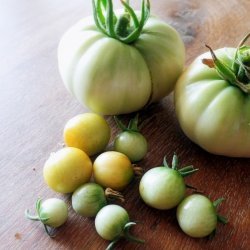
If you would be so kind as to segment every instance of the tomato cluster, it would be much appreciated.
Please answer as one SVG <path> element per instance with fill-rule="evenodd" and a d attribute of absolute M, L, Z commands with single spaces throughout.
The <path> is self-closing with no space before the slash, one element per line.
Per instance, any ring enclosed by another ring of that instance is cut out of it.
<path fill-rule="evenodd" d="M 118 152 L 123 147 L 122 139 L 119 143 L 120 147 L 116 147 L 114 142 L 112 151 L 105 151 L 110 139 L 110 127 L 102 116 L 92 113 L 85 113 L 70 119 L 66 124 L 64 130 L 64 139 L 66 146 L 51 155 L 45 163 L 43 171 L 44 179 L 48 186 L 55 191 L 61 193 L 72 193 L 72 208 L 78 214 L 85 217 L 95 217 L 95 226 L 98 234 L 104 239 L 111 240 L 110 247 L 121 237 L 140 243 L 145 241 L 130 235 L 129 228 L 137 223 L 129 221 L 129 215 L 125 209 L 117 205 L 108 205 L 109 201 L 116 199 L 122 202 L 125 200 L 120 192 L 125 189 L 134 177 L 135 171 L 130 158 L 134 159 L 135 154 L 131 155 L 130 151 L 122 150 Z M 185 198 L 186 190 L 189 186 L 185 184 L 184 177 L 192 174 L 198 170 L 191 166 L 179 168 L 178 156 L 174 154 L 171 168 L 164 157 L 163 166 L 153 168 L 147 171 L 140 180 L 139 191 L 140 196 L 147 205 L 157 209 L 164 210 L 173 208 L 177 206 L 177 217 L 179 225 L 185 233 L 193 237 L 203 237 L 209 235 L 216 229 L 217 221 L 226 222 L 225 218 L 217 214 L 216 208 L 222 200 L 213 203 L 203 195 L 195 195 Z M 37 216 L 32 216 L 26 211 L 27 218 L 40 221 L 44 224 L 46 232 L 53 237 L 50 228 L 55 228 L 60 226 L 67 220 L 68 210 L 64 201 L 55 198 L 43 201 L 38 200 L 36 206 Z M 128 128 L 115 116 L 115 120 L 122 132 L 116 136 L 115 141 L 126 132 L 128 137 L 138 136 L 143 139 L 142 147 L 146 139 L 138 130 L 138 114 L 129 123 Z M 125 141 L 125 148 L 134 148 L 133 140 L 129 139 Z M 146 149 L 143 155 L 139 149 L 139 155 L 136 159 L 141 159 L 146 153 Z M 95 153 L 93 164 L 90 157 Z M 140 147 L 140 143 L 136 146 Z"/>
<path fill-rule="evenodd" d="M 133 237 L 129 233 L 129 228 L 136 223 L 130 222 L 128 214 L 125 209 L 117 205 L 107 205 L 110 200 L 115 200 L 124 201 L 122 194 L 117 191 L 122 191 L 131 181 L 134 177 L 135 173 L 134 166 L 129 158 L 130 154 L 126 155 L 114 147 L 113 151 L 108 151 L 104 152 L 110 140 L 111 131 L 107 121 L 100 115 L 93 113 L 85 113 L 74 117 L 67 122 L 64 128 L 64 137 L 65 147 L 51 154 L 44 166 L 43 171 L 44 180 L 51 189 L 62 194 L 72 193 L 72 206 L 75 212 L 80 215 L 86 217 L 94 217 L 98 214 L 95 224 L 97 232 L 104 238 L 112 240 L 122 235 L 131 241 L 142 242 L 144 241 Z M 43 201 L 39 199 L 36 204 L 36 209 L 37 215 L 31 215 L 27 209 L 26 213 L 26 217 L 32 220 L 36 220 L 41 221 L 44 225 L 46 231 L 52 238 L 53 235 L 49 229 L 58 227 L 66 222 L 68 215 L 68 209 L 64 201 L 60 199 L 53 198 Z M 130 123 L 127 131 L 132 130 L 146 141 L 137 128 L 138 120 L 138 114 Z M 118 124 L 123 124 L 118 118 L 115 118 Z M 135 159 L 140 159 L 146 154 L 146 150 L 143 155 Z M 91 157 L 95 158 L 93 164 Z M 127 147 L 129 143 L 125 141 Z M 104 225 L 109 225 L 108 229 Z M 120 136 L 119 134 L 116 139 Z"/>

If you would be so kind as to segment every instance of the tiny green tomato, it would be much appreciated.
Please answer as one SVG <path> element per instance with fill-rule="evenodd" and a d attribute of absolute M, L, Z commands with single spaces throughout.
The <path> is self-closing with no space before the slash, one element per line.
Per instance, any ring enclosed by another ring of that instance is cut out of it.
<path fill-rule="evenodd" d="M 120 134 L 118 134 L 114 142 L 114 150 L 123 153 L 128 156 L 128 158 L 133 162 L 141 161 L 146 154 L 148 150 L 148 144 L 146 138 L 139 132 L 138 125 L 138 115 L 136 115 L 129 123 L 128 127 L 127 127 L 116 117 L 114 117 L 116 122 L 118 126 L 122 131 Z"/>
<path fill-rule="evenodd" d="M 98 212 L 98 213 L 95 219 L 95 227 L 97 232 L 103 239 L 112 241 L 108 247 L 107 249 L 112 249 L 113 246 L 119 239 L 124 238 L 128 240 L 140 243 L 144 243 L 144 241 L 136 238 L 129 233 L 129 228 L 134 225 L 136 225 L 136 223 L 132 222 L 129 221 L 129 216 L 126 210 L 120 206 L 116 205 L 108 205 L 104 207 Z"/>
<path fill-rule="evenodd" d="M 83 185 L 76 189 L 72 196 L 72 206 L 76 213 L 77 213 L 85 217 L 92 217 L 96 216 L 96 215 L 100 209 L 106 205 L 107 205 L 107 200 L 111 199 L 115 199 L 120 201 L 123 202 L 124 200 L 123 196 L 118 192 L 108 188 L 104 191 L 104 189 L 99 185 L 95 183 L 88 183 Z"/>
<path fill-rule="evenodd" d="M 192 237 L 199 238 L 207 236 L 212 234 L 216 229 L 217 225 L 217 221 L 224 223 L 227 223 L 227 219 L 222 216 L 217 214 L 216 209 L 219 204 L 224 200 L 220 199 L 214 202 L 210 201 L 207 197 L 199 194 L 193 194 L 184 199 L 178 206 L 177 211 L 177 219 L 180 226 L 183 231 L 188 235 Z"/>
<path fill-rule="evenodd" d="M 64 224 L 66 221 L 68 217 L 68 208 L 66 204 L 63 200 L 56 198 L 51 198 L 44 201 L 40 199 L 37 200 L 36 205 L 36 209 L 37 215 L 31 215 L 27 209 L 25 213 L 26 218 L 36 221 L 41 221 L 44 225 L 46 233 L 51 237 L 53 237 L 52 232 L 48 229 L 47 225 L 48 226 L 52 228 L 56 228 Z"/>
<path fill-rule="evenodd" d="M 188 166 L 181 169 L 177 169 L 178 165 L 178 160 L 175 154 L 173 158 L 172 168 L 168 167 L 166 160 L 164 158 L 164 166 L 156 167 L 151 169 L 144 174 L 140 182 L 139 189 L 140 195 L 144 202 L 148 205 L 155 208 L 163 210 L 172 208 L 178 205 L 184 197 L 187 186 L 184 181 L 184 177 L 190 175 L 198 170 L 193 168 L 193 166 Z"/>

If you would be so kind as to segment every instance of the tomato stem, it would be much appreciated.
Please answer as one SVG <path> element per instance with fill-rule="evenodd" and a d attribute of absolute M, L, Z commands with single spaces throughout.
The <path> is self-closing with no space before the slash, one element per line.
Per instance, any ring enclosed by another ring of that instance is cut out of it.
<path fill-rule="evenodd" d="M 143 174 L 143 168 L 142 168 L 135 164 L 131 165 L 133 166 L 133 171 L 136 177 L 141 177 Z"/>
<path fill-rule="evenodd" d="M 105 191 L 105 195 L 108 199 L 113 200 L 117 200 L 121 202 L 124 202 L 125 201 L 124 197 L 121 193 L 110 188 L 106 188 Z"/>
<path fill-rule="evenodd" d="M 28 209 L 26 209 L 25 212 L 25 217 L 28 219 L 35 221 L 40 221 L 39 217 L 36 215 L 32 215 L 30 214 Z"/>
<path fill-rule="evenodd" d="M 110 243 L 106 249 L 107 250 L 113 250 L 114 249 L 114 245 L 121 239 L 120 235 L 119 237 L 117 237 Z"/>
<path fill-rule="evenodd" d="M 124 227 L 124 234 L 125 238 L 129 241 L 138 243 L 142 243 L 142 244 L 146 242 L 142 239 L 136 238 L 138 237 L 132 236 L 129 232 L 130 228 L 135 225 L 137 224 L 134 222 L 128 222 Z"/>
<path fill-rule="evenodd" d="M 209 50 L 211 54 L 212 58 L 213 59 L 204 59 L 202 60 L 203 64 L 204 64 L 211 68 L 215 68 L 215 69 L 220 76 L 225 80 L 231 84 L 238 87 L 244 92 L 248 94 L 250 94 L 250 46 L 246 46 L 244 45 L 246 41 L 250 38 L 250 33 L 248 33 L 241 41 L 237 47 L 233 61 L 231 66 L 229 66 L 222 61 L 223 60 L 218 59 L 211 47 L 207 45 L 206 46 Z"/>
<path fill-rule="evenodd" d="M 113 9 L 113 4 L 112 0 L 92 0 L 94 20 L 98 29 L 103 33 L 108 36 L 118 40 L 124 43 L 128 44 L 132 43 L 139 38 L 143 28 L 150 15 L 150 5 L 149 0 L 142 0 L 141 15 L 140 22 L 135 12 L 131 6 L 130 7 L 129 1 L 121 0 L 122 5 L 123 5 L 125 10 L 124 14 L 117 18 Z"/>

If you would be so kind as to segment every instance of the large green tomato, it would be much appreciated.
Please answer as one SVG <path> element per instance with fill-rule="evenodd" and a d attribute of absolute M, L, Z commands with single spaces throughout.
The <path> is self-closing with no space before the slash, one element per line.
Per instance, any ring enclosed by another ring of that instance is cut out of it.
<path fill-rule="evenodd" d="M 93 17 L 88 17 L 79 21 L 63 35 L 58 48 L 58 58 L 59 70 L 66 88 L 84 105 L 95 112 L 106 115 L 123 114 L 133 112 L 143 108 L 146 104 L 157 101 L 164 97 L 172 91 L 178 77 L 182 73 L 185 54 L 184 45 L 177 31 L 156 17 L 150 16 L 144 26 L 138 39 L 131 43 L 127 44 L 110 37 L 103 33 L 97 28 Z M 116 13 L 117 20 L 121 14 Z"/>
<path fill-rule="evenodd" d="M 208 52 L 200 56 L 187 68 L 178 81 L 175 90 L 175 104 L 177 116 L 181 127 L 186 135 L 193 141 L 209 152 L 220 155 L 235 157 L 250 157 L 250 95 L 244 92 L 238 87 L 223 79 L 221 75 L 214 68 L 210 68 L 202 63 L 202 59 L 212 57 Z M 233 48 L 224 48 L 215 51 L 217 58 L 230 68 L 233 62 L 236 50 Z"/>

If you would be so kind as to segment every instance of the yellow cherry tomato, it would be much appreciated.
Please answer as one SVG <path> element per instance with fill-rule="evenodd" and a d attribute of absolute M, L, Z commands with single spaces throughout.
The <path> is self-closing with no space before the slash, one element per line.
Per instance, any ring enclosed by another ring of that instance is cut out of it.
<path fill-rule="evenodd" d="M 44 179 L 48 186 L 55 191 L 61 193 L 70 193 L 74 191 L 81 185 L 89 181 L 91 177 L 92 173 L 92 163 L 90 159 L 86 153 L 79 149 L 71 147 L 66 147 L 56 152 L 51 154 L 49 158 L 45 163 L 43 171 Z"/>
<path fill-rule="evenodd" d="M 133 167 L 132 166 L 131 162 L 128 157 L 124 154 L 119 152 L 111 151 L 107 151 L 109 152 L 105 152 L 98 156 L 94 162 L 93 167 L 93 174 L 95 182 L 104 187 L 109 187 L 113 189 L 118 191 L 122 190 L 129 184 L 132 179 L 134 175 Z"/>
<path fill-rule="evenodd" d="M 110 138 L 110 128 L 108 124 L 104 118 L 100 115 L 92 113 L 86 113 L 75 116 L 66 123 L 64 130 L 64 140 L 66 145 L 71 147 L 75 147 L 80 149 L 87 153 L 90 156 L 97 154 L 104 150 L 108 143 Z"/>

